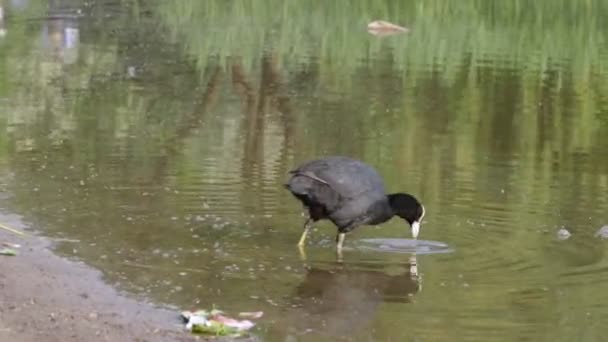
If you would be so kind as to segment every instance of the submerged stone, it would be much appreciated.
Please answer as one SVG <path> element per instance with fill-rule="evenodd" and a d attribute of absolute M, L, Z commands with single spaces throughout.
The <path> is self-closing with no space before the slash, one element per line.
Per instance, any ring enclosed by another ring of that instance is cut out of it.
<path fill-rule="evenodd" d="M 570 238 L 572 234 L 565 228 L 562 228 L 557 231 L 557 239 L 560 240 L 566 240 Z"/>
<path fill-rule="evenodd" d="M 603 239 L 608 239 L 608 225 L 604 225 L 595 233 L 595 237 L 597 237 Z"/>

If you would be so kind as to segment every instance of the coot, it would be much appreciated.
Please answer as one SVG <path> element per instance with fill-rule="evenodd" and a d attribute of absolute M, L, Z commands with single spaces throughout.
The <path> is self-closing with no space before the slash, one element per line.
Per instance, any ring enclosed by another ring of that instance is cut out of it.
<path fill-rule="evenodd" d="M 285 186 L 293 195 L 301 201 L 308 210 L 309 216 L 304 225 L 304 231 L 299 241 L 299 246 L 303 246 L 307 236 L 314 222 L 323 219 L 329 219 L 338 227 L 338 233 L 336 239 L 338 252 L 341 251 L 346 233 L 362 225 L 377 225 L 387 221 L 396 215 L 402 218 L 410 224 L 413 237 L 417 238 L 422 220 L 425 214 L 425 210 L 422 204 L 412 195 L 403 193 L 386 194 L 383 180 L 375 169 L 361 161 L 341 156 L 333 156 L 307 162 L 290 172 L 291 177 Z"/>

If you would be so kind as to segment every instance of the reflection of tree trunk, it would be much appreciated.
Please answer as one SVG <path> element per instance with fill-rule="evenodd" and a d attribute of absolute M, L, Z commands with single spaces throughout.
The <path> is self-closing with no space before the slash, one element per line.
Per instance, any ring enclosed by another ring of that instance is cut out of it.
<path fill-rule="evenodd" d="M 264 160 L 264 140 L 266 125 L 266 114 L 271 110 L 278 112 L 284 129 L 285 145 L 279 157 L 283 164 L 286 164 L 287 151 L 291 145 L 289 141 L 293 140 L 293 126 L 291 118 L 291 109 L 288 95 L 282 90 L 283 86 L 276 56 L 272 54 L 267 54 L 262 57 L 261 66 L 261 77 L 256 99 L 255 91 L 246 75 L 239 59 L 234 59 L 232 65 L 232 83 L 235 93 L 241 97 L 243 103 L 245 118 L 244 122 L 245 136 L 243 149 L 244 155 L 242 174 L 243 179 L 253 180 L 247 184 L 260 184 L 263 173 L 262 167 Z M 257 189 L 247 189 L 252 192 Z"/>
<path fill-rule="evenodd" d="M 275 96 L 275 101 L 273 101 L 273 107 L 275 107 L 278 113 L 283 127 L 284 143 L 282 150 L 281 161 L 281 165 L 287 165 L 287 159 L 292 152 L 294 144 L 295 133 L 294 130 L 294 120 L 289 96 L 283 83 L 280 78 L 280 74 L 276 67 L 276 63 L 274 63 L 268 67 L 272 69 L 274 90 Z"/>
<path fill-rule="evenodd" d="M 277 170 L 280 175 L 286 174 L 288 170 L 290 162 L 290 158 L 294 152 L 295 140 L 295 119 L 293 115 L 292 109 L 289 96 L 284 84 L 280 83 L 281 82 L 277 77 L 276 82 L 277 95 L 276 96 L 276 106 L 283 129 L 283 145 L 281 151 L 280 162 L 281 170 Z"/>
<path fill-rule="evenodd" d="M 255 166 L 262 165 L 263 157 L 263 142 L 265 126 L 265 117 L 267 106 L 275 92 L 276 85 L 275 84 L 279 77 L 277 70 L 272 68 L 272 61 L 269 55 L 262 56 L 262 66 L 260 84 L 258 90 L 257 105 L 254 110 L 247 111 L 245 123 L 246 130 L 245 134 L 244 159 L 245 164 L 243 170 L 245 179 L 249 179 L 253 176 L 252 171 Z M 249 104 L 253 104 L 252 99 L 247 98 Z"/>
<path fill-rule="evenodd" d="M 199 127 L 202 122 L 203 115 L 217 103 L 218 85 L 221 78 L 221 69 L 219 65 L 213 69 L 212 74 L 201 99 L 199 108 L 191 113 L 184 116 L 182 120 L 177 125 L 174 136 L 168 140 L 164 148 L 165 153 L 159 157 L 156 163 L 154 179 L 161 179 L 165 173 L 168 164 L 170 160 L 176 153 L 182 149 L 183 141 L 191 135 L 193 130 Z"/>
<path fill-rule="evenodd" d="M 252 142 L 251 141 L 255 136 L 257 120 L 255 119 L 258 114 L 255 108 L 256 99 L 253 87 L 251 85 L 250 81 L 247 80 L 247 77 L 239 57 L 233 59 L 231 68 L 232 74 L 232 84 L 234 92 L 242 99 L 245 118 L 244 123 L 245 130 L 244 153 L 244 166 L 242 164 L 243 178 L 246 179 L 251 176 L 251 148 Z"/>
<path fill-rule="evenodd" d="M 200 126 L 204 114 L 217 103 L 218 91 L 218 85 L 221 78 L 221 69 L 219 65 L 213 69 L 212 74 L 201 100 L 199 109 L 184 117 L 183 121 L 177 126 L 175 140 L 183 141 L 186 137 L 190 136 L 192 131 Z"/>
<path fill-rule="evenodd" d="M 553 124 L 555 108 L 554 109 L 553 95 L 559 81 L 559 73 L 551 68 L 550 68 L 543 73 L 543 81 L 538 92 L 538 101 L 534 104 L 538 106 L 537 115 L 537 140 L 536 144 L 537 148 L 536 153 L 536 159 L 540 162 L 547 143 L 553 138 L 553 133 L 550 128 L 556 126 Z"/>
<path fill-rule="evenodd" d="M 268 97 L 268 103 L 270 107 L 278 112 L 283 126 L 283 131 L 286 145 L 285 147 L 291 147 L 290 141 L 293 139 L 293 121 L 289 96 L 285 90 L 285 87 L 281 79 L 281 73 L 277 66 L 278 62 L 275 54 L 270 54 L 265 56 L 262 66 L 263 84 L 266 84 L 266 89 L 262 94 Z"/>
<path fill-rule="evenodd" d="M 255 103 L 255 97 L 253 88 L 248 81 L 242 66 L 240 58 L 235 58 L 232 64 L 232 83 L 234 90 L 236 94 L 244 99 L 245 106 L 244 112 L 249 114 L 253 111 Z"/>

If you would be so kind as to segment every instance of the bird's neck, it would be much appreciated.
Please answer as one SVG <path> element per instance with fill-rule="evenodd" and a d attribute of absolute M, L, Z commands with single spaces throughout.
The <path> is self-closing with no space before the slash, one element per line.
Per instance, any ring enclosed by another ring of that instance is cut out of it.
<path fill-rule="evenodd" d="M 378 207 L 374 211 L 375 213 L 374 218 L 370 224 L 380 224 L 389 220 L 396 214 L 390 205 L 390 202 L 388 197 L 386 197 L 386 199 L 380 203 L 378 203 Z"/>

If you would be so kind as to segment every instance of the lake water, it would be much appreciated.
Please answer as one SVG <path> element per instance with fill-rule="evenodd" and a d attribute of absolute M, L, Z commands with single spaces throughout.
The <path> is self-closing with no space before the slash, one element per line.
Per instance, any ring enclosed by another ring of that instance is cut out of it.
<path fill-rule="evenodd" d="M 534 1 L 304 1 L 227 2 L 222 0 L 138 1 L 63 1 L 3 0 L 0 29 L 0 170 L 1 210 L 21 215 L 31 228 L 51 237 L 69 239 L 57 246 L 59 252 L 101 269 L 106 280 L 131 294 L 180 309 L 208 308 L 214 305 L 230 313 L 261 310 L 265 313 L 254 333 L 269 341 L 603 341 L 608 331 L 608 245 L 593 235 L 608 219 L 608 3 L 601 1 L 538 0 Z M 415 273 L 410 254 L 352 248 L 364 239 L 410 239 L 409 227 L 397 218 L 379 227 L 360 228 L 346 238 L 343 262 L 336 262 L 333 225 L 318 223 L 303 257 L 296 247 L 304 221 L 299 203 L 282 187 L 289 169 L 308 159 L 335 154 L 351 155 L 376 166 L 390 190 L 411 192 L 423 202 L 427 212 L 419 238 L 447 244 L 452 252 L 417 254 Z M 372 36 L 366 30 L 367 23 L 378 18 L 409 27 L 410 33 L 386 37 Z M 560 227 L 573 234 L 567 241 L 557 238 Z"/>

